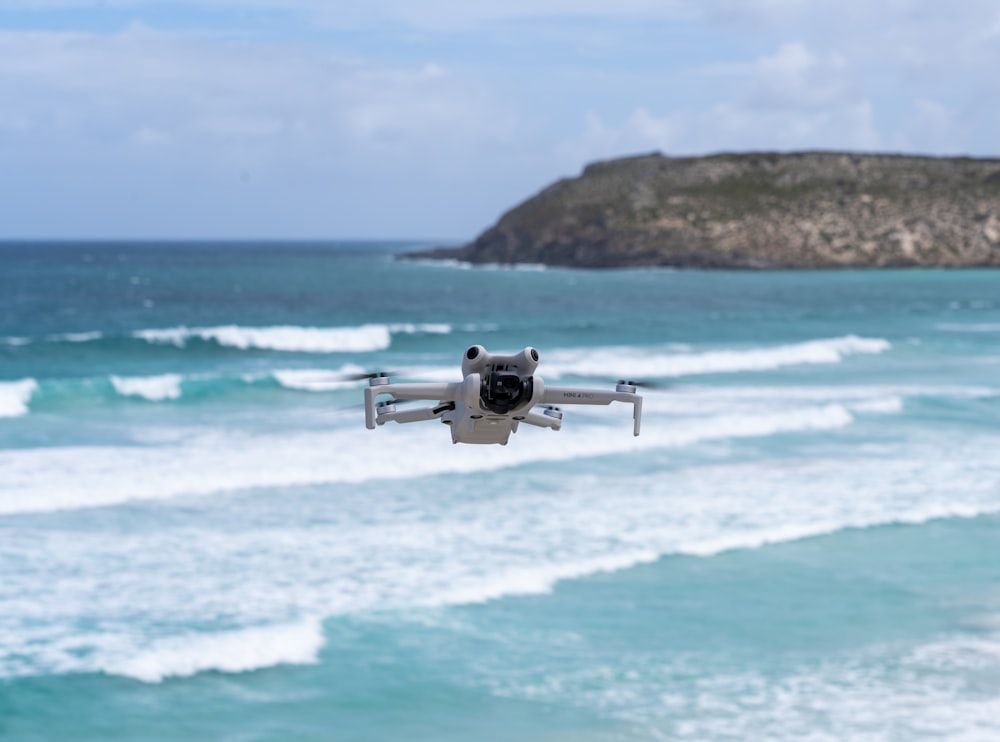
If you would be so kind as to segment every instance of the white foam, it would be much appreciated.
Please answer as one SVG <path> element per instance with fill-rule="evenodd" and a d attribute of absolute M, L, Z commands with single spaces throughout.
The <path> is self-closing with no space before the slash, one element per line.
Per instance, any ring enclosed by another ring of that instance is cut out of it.
<path fill-rule="evenodd" d="M 0 451 L 0 467 L 6 474 L 0 485 L 0 514 L 46 511 L 110 505 L 133 500 L 146 500 L 251 488 L 328 483 L 354 483 L 400 479 L 456 472 L 486 472 L 536 461 L 562 461 L 643 450 L 682 447 L 702 441 L 767 436 L 785 432 L 834 429 L 851 424 L 853 416 L 840 404 L 786 410 L 771 414 L 728 414 L 653 426 L 647 418 L 644 435 L 634 439 L 630 434 L 631 420 L 621 421 L 612 435 L 606 426 L 581 426 L 575 434 L 524 428 L 501 454 L 491 446 L 452 446 L 444 426 L 416 429 L 391 424 L 372 434 L 349 429 L 320 433 L 251 436 L 238 433 L 204 433 L 177 444 L 155 447 L 127 447 L 105 446 L 47 448 Z M 393 450 L 393 467 L 384 466 L 384 448 Z M 365 436 L 382 435 L 378 446 L 369 446 Z"/>
<path fill-rule="evenodd" d="M 591 376 L 615 377 L 624 373 L 637 378 L 663 378 L 693 375 L 775 370 L 782 367 L 808 364 L 827 364 L 840 363 L 849 355 L 884 353 L 892 347 L 887 340 L 850 335 L 842 337 L 809 341 L 767 348 L 755 348 L 740 350 L 719 350 L 691 353 L 671 353 L 639 352 L 632 347 L 579 349 L 548 352 L 544 356 L 545 369 L 543 375 L 554 376 L 572 374 Z"/>
<path fill-rule="evenodd" d="M 483 603 L 503 597 L 549 593 L 558 582 L 605 572 L 612 572 L 656 561 L 661 554 L 647 549 L 582 559 L 578 561 L 554 564 L 543 567 L 534 566 L 507 570 L 491 576 L 487 581 L 477 576 L 459 583 L 439 593 L 424 596 L 423 603 L 430 606 L 457 605 Z"/>
<path fill-rule="evenodd" d="M 983 642 L 956 641 L 907 649 L 902 643 L 831 652 L 819 662 L 805 659 L 781 663 L 766 673 L 752 669 L 723 669 L 709 673 L 691 665 L 692 660 L 713 658 L 712 653 L 647 653 L 637 649 L 620 659 L 611 657 L 596 665 L 584 659 L 569 662 L 540 678 L 531 668 L 488 679 L 496 695 L 597 710 L 604 716 L 628 722 L 639 735 L 651 739 L 711 739 L 812 740 L 941 739 L 982 742 L 1000 736 L 1000 698 L 987 689 L 1000 666 L 996 653 L 997 641 L 993 639 Z M 933 660 L 940 651 L 959 661 L 945 668 Z"/>
<path fill-rule="evenodd" d="M 549 270 L 548 266 L 542 263 L 487 263 L 483 264 L 473 264 L 475 269 L 489 271 L 514 271 L 537 272 L 543 272 Z"/>
<path fill-rule="evenodd" d="M 413 334 L 418 333 L 445 334 L 451 331 L 451 326 L 443 324 L 397 324 L 393 325 L 370 324 L 354 327 L 334 327 L 330 328 L 291 326 L 249 327 L 234 325 L 198 328 L 179 327 L 162 329 L 149 329 L 137 331 L 132 335 L 151 343 L 169 344 L 184 348 L 191 339 L 213 341 L 223 346 L 244 350 L 251 349 L 313 353 L 372 352 L 390 348 L 393 333 Z"/>
<path fill-rule="evenodd" d="M 294 624 L 246 628 L 227 632 L 197 633 L 165 638 L 133 651 L 126 656 L 108 658 L 98 662 L 95 668 L 109 674 L 125 676 L 149 683 L 156 683 L 170 677 L 185 677 L 206 671 L 239 673 L 287 664 L 311 664 L 317 661 L 318 654 L 324 643 L 321 622 L 317 619 L 310 619 Z"/>
<path fill-rule="evenodd" d="M 357 382 L 344 380 L 344 372 L 333 371 L 320 369 L 290 369 L 272 371 L 272 376 L 283 387 L 294 390 L 324 392 L 356 387 L 358 386 Z"/>
<path fill-rule="evenodd" d="M 904 405 L 902 398 L 898 396 L 891 396 L 889 397 L 868 399 L 849 404 L 849 409 L 853 411 L 865 413 L 890 414 L 896 414 L 902 412 Z"/>
<path fill-rule="evenodd" d="M 449 334 L 453 331 L 451 325 L 444 323 L 398 323 L 389 325 L 389 329 L 392 334 Z"/>
<path fill-rule="evenodd" d="M 136 396 L 151 401 L 175 400 L 180 398 L 182 394 L 181 387 L 183 376 L 175 374 L 166 374 L 150 377 L 127 377 L 111 376 L 110 380 L 117 393 L 123 396 Z"/>
<path fill-rule="evenodd" d="M 1000 332 L 1000 323 L 971 323 L 967 324 L 955 323 L 939 323 L 935 325 L 935 329 L 947 332 L 972 333 L 995 333 Z"/>
<path fill-rule="evenodd" d="M 0 382 L 0 417 L 16 417 L 26 415 L 29 411 L 29 403 L 33 394 L 37 391 L 38 385 L 35 380 L 30 378 L 17 381 L 7 382 Z"/>
<path fill-rule="evenodd" d="M 289 625 L 287 616 L 319 616 L 481 602 L 508 596 L 547 593 L 560 580 L 631 567 L 668 554 L 709 555 L 859 527 L 997 512 L 996 483 L 1000 478 L 995 439 L 955 440 L 948 436 L 869 453 L 852 449 L 850 458 L 768 459 L 634 472 L 635 459 L 611 459 L 593 470 L 594 455 L 616 450 L 607 428 L 595 426 L 579 437 L 538 431 L 528 447 L 454 447 L 400 427 L 386 444 L 369 446 L 364 432 L 323 436 L 203 437 L 149 450 L 79 449 L 72 460 L 59 448 L 37 457 L 33 474 L 12 451 L 0 454 L 0 502 L 9 505 L 6 475 L 25 486 L 22 510 L 52 509 L 61 492 L 80 506 L 116 498 L 155 495 L 166 485 L 186 491 L 225 482 L 288 482 L 361 475 L 367 486 L 326 490 L 247 493 L 238 500 L 210 496 L 171 511 L 162 528 L 155 517 L 138 517 L 109 538 L 107 530 L 50 527 L 73 519 L 7 529 L 1 548 L 19 566 L 0 581 L 0 676 L 102 670 L 150 681 L 209 670 L 236 672 L 287 662 L 312 661 L 322 640 L 310 623 Z M 700 431 L 687 432 L 690 420 L 662 433 L 654 446 L 699 436 L 842 424 L 846 411 L 831 406 L 799 409 L 797 419 L 778 415 L 760 421 L 706 420 Z M 523 467 L 506 477 L 478 476 L 505 464 L 558 460 L 567 444 L 585 467 Z M 189 628 L 234 618 L 248 628 L 204 633 Z M 421 472 L 467 471 L 473 476 L 419 478 Z M 86 623 L 101 625 L 101 634 L 80 634 Z M 268 650 L 272 630 L 278 632 L 280 648 Z M 385 472 L 388 451 L 395 471 Z"/>
<path fill-rule="evenodd" d="M 103 338 L 103 333 L 96 331 L 90 331 L 91 332 L 68 333 L 49 335 L 46 339 L 52 341 L 59 341 L 80 343 L 89 342 Z"/>

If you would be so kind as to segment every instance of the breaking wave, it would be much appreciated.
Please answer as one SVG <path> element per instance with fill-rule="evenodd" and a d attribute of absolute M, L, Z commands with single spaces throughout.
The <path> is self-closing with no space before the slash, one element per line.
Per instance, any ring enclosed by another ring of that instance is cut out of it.
<path fill-rule="evenodd" d="M 452 326 L 445 324 L 371 324 L 354 327 L 338 327 L 330 328 L 289 326 L 247 327 L 235 325 L 201 328 L 178 327 L 163 329 L 148 329 L 135 332 L 132 336 L 154 344 L 167 344 L 182 348 L 193 340 L 213 342 L 221 346 L 245 350 L 251 349 L 307 353 L 371 352 L 390 348 L 393 334 L 449 334 Z"/>
<path fill-rule="evenodd" d="M 262 487 L 380 481 L 454 473 L 493 471 L 530 462 L 554 462 L 644 450 L 685 447 L 702 441 L 769 436 L 787 432 L 837 429 L 851 424 L 854 418 L 848 409 L 839 403 L 766 414 L 725 414 L 648 428 L 639 439 L 629 435 L 630 422 L 619 435 L 611 437 L 604 426 L 588 426 L 571 437 L 553 435 L 549 431 L 527 430 L 518 434 L 533 438 L 498 455 L 491 447 L 441 447 L 445 430 L 392 429 L 393 467 L 384 467 L 382 448 L 368 446 L 353 428 L 282 436 L 252 436 L 235 433 L 206 434 L 178 445 L 155 447 L 70 447 L 0 451 L 0 467 L 6 474 L 0 486 L 0 515 L 105 506 L 135 500 L 159 499 Z M 157 472 L 169 472 L 169 476 L 149 476 Z"/>
<path fill-rule="evenodd" d="M 7 382 L 0 382 L 0 417 L 17 417 L 27 414 L 29 410 L 28 406 L 32 396 L 38 390 L 38 383 L 33 379 L 24 379 L 19 381 Z"/>
<path fill-rule="evenodd" d="M 335 353 L 379 351 L 389 348 L 395 335 L 450 334 L 453 326 L 443 323 L 396 323 L 338 327 L 316 327 L 285 325 L 255 327 L 236 325 L 226 325 L 206 327 L 178 327 L 141 329 L 124 336 L 95 332 L 53 334 L 37 337 L 0 337 L 0 345 L 14 349 L 42 344 L 59 344 L 63 343 L 120 345 L 124 341 L 143 341 L 149 344 L 187 348 L 192 342 L 211 343 L 222 347 L 243 350 L 264 350 L 306 353 Z"/>
<path fill-rule="evenodd" d="M 815 340 L 766 348 L 753 348 L 742 350 L 718 350 L 690 353 L 641 353 L 632 348 L 575 349 L 549 352 L 544 355 L 545 374 L 553 377 L 569 374 L 606 377 L 627 372 L 635 377 L 648 378 L 663 378 L 710 374 L 776 370 L 783 367 L 808 364 L 833 364 L 842 362 L 847 356 L 880 354 L 889 350 L 891 345 L 887 340 L 849 335 L 837 338 Z"/>
<path fill-rule="evenodd" d="M 124 656 L 101 661 L 95 668 L 108 674 L 119 675 L 150 683 L 156 683 L 172 677 L 186 677 L 205 671 L 236 673 L 252 671 L 287 664 L 314 664 L 324 641 L 321 622 L 316 618 L 293 624 L 247 628 L 225 632 L 191 634 L 162 639 Z"/>
<path fill-rule="evenodd" d="M 135 396 L 151 401 L 175 400 L 181 398 L 181 384 L 184 378 L 177 374 L 166 374 L 149 377 L 126 377 L 110 376 L 111 382 L 116 392 L 123 396 Z"/>

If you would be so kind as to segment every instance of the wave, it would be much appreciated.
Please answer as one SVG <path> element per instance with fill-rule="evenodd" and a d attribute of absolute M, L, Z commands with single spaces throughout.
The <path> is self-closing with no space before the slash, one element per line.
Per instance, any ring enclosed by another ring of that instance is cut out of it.
<path fill-rule="evenodd" d="M 394 323 L 339 327 L 318 327 L 283 325 L 257 327 L 236 325 L 201 327 L 180 326 L 169 328 L 154 328 L 137 330 L 124 337 L 96 331 L 45 335 L 41 337 L 0 337 L 0 344 L 16 348 L 43 343 L 57 344 L 64 343 L 120 343 L 124 340 L 139 340 L 149 344 L 186 348 L 193 342 L 211 343 L 222 347 L 243 350 L 267 350 L 284 352 L 321 353 L 368 352 L 384 350 L 390 347 L 394 335 L 447 334 L 452 333 L 452 325 L 444 323 Z"/>
<path fill-rule="evenodd" d="M 544 369 L 540 366 L 541 375 L 556 378 L 565 375 L 611 377 L 626 374 L 634 378 L 663 378 L 710 374 L 773 370 L 794 365 L 841 363 L 847 356 L 880 354 L 889 350 L 891 345 L 887 340 L 849 335 L 836 338 L 814 340 L 766 348 L 753 348 L 742 350 L 719 350 L 690 353 L 642 353 L 631 347 L 558 350 L 543 354 Z"/>
<path fill-rule="evenodd" d="M 822 661 L 801 658 L 779 663 L 766 674 L 756 667 L 723 667 L 711 672 L 693 671 L 691 653 L 643 653 L 640 649 L 600 664 L 569 661 L 564 667 L 554 668 L 541 683 L 536 673 L 516 670 L 490 682 L 495 695 L 558 707 L 601 710 L 602 715 L 621 721 L 647 739 L 869 740 L 934 738 L 972 742 L 996 739 L 1000 734 L 1000 699 L 983 685 L 1000 671 L 1000 635 L 982 637 L 960 635 L 941 640 L 915 640 L 904 636 L 888 641 L 826 653 Z"/>
<path fill-rule="evenodd" d="M 642 549 L 623 553 L 611 554 L 565 563 L 557 563 L 541 568 L 534 566 L 504 571 L 488 580 L 471 580 L 466 583 L 433 595 L 425 596 L 418 602 L 427 607 L 478 604 L 510 596 L 549 594 L 558 582 L 604 573 L 618 571 L 654 562 L 662 556 L 654 550 Z"/>
<path fill-rule="evenodd" d="M 321 353 L 368 352 L 389 349 L 394 334 L 449 334 L 452 326 L 444 324 L 371 324 L 354 327 L 339 327 L 329 328 L 290 326 L 248 327 L 235 325 L 201 328 L 178 327 L 163 329 L 149 329 L 136 331 L 133 336 L 153 344 L 167 344 L 182 348 L 195 339 L 241 350 L 255 349 L 288 352 Z"/>
<path fill-rule="evenodd" d="M 507 539 L 511 533 L 495 533 L 482 547 L 489 550 L 490 560 L 450 552 L 449 522 L 427 523 L 427 527 L 443 529 L 433 547 L 425 543 L 421 550 L 435 552 L 414 562 L 405 534 L 401 540 L 379 540 L 379 534 L 397 535 L 389 523 L 358 524 L 343 548 L 360 550 L 357 555 L 342 554 L 335 570 L 321 553 L 304 562 L 301 551 L 315 548 L 315 524 L 308 525 L 309 533 L 278 532 L 271 535 L 295 552 L 294 563 L 307 572 L 298 574 L 297 591 L 286 585 L 271 596 L 307 606 L 316 616 L 291 623 L 269 623 L 222 631 L 178 631 L 168 636 L 142 636 L 151 629 L 137 627 L 126 633 L 81 634 L 77 625 L 67 626 L 64 635 L 42 626 L 35 629 L 30 651 L 1 651 L 26 644 L 12 634 L 0 635 L 0 677 L 60 673 L 100 672 L 152 683 L 209 672 L 240 673 L 284 665 L 315 664 L 326 642 L 321 617 L 365 612 L 371 609 L 432 608 L 483 603 L 508 597 L 549 594 L 560 581 L 627 569 L 673 555 L 708 557 L 735 549 L 749 549 L 813 537 L 832 535 L 845 529 L 888 526 L 897 523 L 919 524 L 945 517 L 969 517 L 998 510 L 993 507 L 941 507 L 850 517 L 836 521 L 807 523 L 793 522 L 784 527 L 762 526 L 731 534 L 717 533 L 712 537 L 658 540 L 635 530 L 618 532 L 620 548 L 596 554 L 531 555 L 530 563 L 513 564 L 496 538 Z M 994 643 L 974 638 L 931 645 L 917 657 L 921 663 L 935 666 L 995 663 L 1000 656 Z M 222 596 L 210 595 L 220 575 L 214 575 L 191 586 L 199 601 L 239 601 L 242 586 L 231 582 Z M 561 534 L 580 525 L 552 505 L 545 509 Z M 683 532 L 690 513 L 682 509 L 673 519 L 674 531 Z M 476 523 L 466 523 L 460 530 L 463 545 L 476 536 Z M 184 610 L 176 595 L 164 597 L 166 612 Z M 231 549 L 246 554 L 239 534 L 228 534 Z M 135 621 L 127 596 L 122 596 L 123 621 Z M 589 509 L 576 517 L 594 525 L 593 514 Z M 153 534 L 153 549 L 170 534 Z M 727 530 L 732 515 L 716 524 Z M 358 575 L 364 575 L 365 590 L 358 590 Z M 658 513 L 649 513 L 643 518 L 659 522 Z M 191 606 L 195 611 L 205 611 L 205 603 Z M 191 560 L 202 558 L 196 546 Z M 647 540 L 648 546 L 626 545 Z M 358 542 L 354 533 L 367 530 Z"/>
<path fill-rule="evenodd" d="M 414 265 L 451 268 L 463 270 L 543 272 L 549 270 L 549 266 L 542 263 L 474 263 L 451 258 L 417 258 L 406 261 Z"/>
<path fill-rule="evenodd" d="M 229 376 L 209 373 L 95 377 L 78 379 L 23 380 L 16 382 L 0 382 L 0 417 L 24 416 L 34 409 L 57 412 L 81 403 L 99 401 L 113 404 L 115 400 L 138 400 L 161 403 L 174 403 L 184 400 L 202 400 L 224 395 L 239 394 L 246 405 L 259 403 L 258 391 L 279 388 L 295 392 L 326 393 L 358 391 L 365 383 L 351 378 L 366 371 L 361 365 L 348 363 L 335 368 L 291 368 Z M 1000 389 L 990 387 L 893 385 L 879 386 L 780 386 L 712 387 L 693 386 L 662 392 L 646 389 L 647 406 L 660 406 L 665 412 L 698 416 L 736 412 L 752 414 L 764 409 L 791 404 L 839 404 L 852 413 L 900 413 L 909 398 L 977 399 L 1000 396 Z M 402 376 L 414 381 L 457 381 L 461 375 L 456 367 L 419 366 L 408 369 Z M 572 415 L 593 416 L 593 410 L 575 409 Z"/>
<path fill-rule="evenodd" d="M 314 664 L 324 643 L 321 620 L 309 619 L 293 624 L 247 628 L 225 632 L 200 633 L 171 637 L 155 641 L 120 658 L 108 658 L 98 662 L 92 669 L 109 674 L 123 676 L 149 683 L 157 683 L 171 677 L 186 677 L 207 671 L 240 673 L 288 664 Z"/>
<path fill-rule="evenodd" d="M 0 625 L 0 676 L 100 671 L 151 682 L 208 671 L 241 672 L 282 664 L 316 661 L 324 639 L 318 619 L 287 623 L 288 615 L 321 617 L 485 602 L 510 596 L 548 593 L 562 580 L 625 569 L 670 555 L 707 556 L 854 529 L 997 513 L 995 440 L 954 441 L 946 437 L 899 456 L 884 452 L 849 458 L 711 463 L 638 473 L 618 459 L 602 473 L 526 468 L 503 480 L 505 487 L 477 487 L 482 477 L 443 477 L 423 483 L 403 470 L 404 483 L 329 492 L 261 492 L 243 508 L 226 499 L 187 503 L 170 514 L 171 527 L 141 529 L 108 539 L 104 530 L 79 529 L 71 540 L 58 528 L 11 529 L 5 549 L 16 556 L 48 551 L 74 570 L 73 590 L 49 591 L 38 575 L 52 565 L 24 560 L 24 569 L 10 575 L 7 631 Z M 236 448 L 247 441 L 221 436 L 198 443 L 215 446 L 200 461 L 174 458 L 169 477 L 185 475 L 186 468 L 208 463 L 217 468 L 256 463 L 260 468 L 322 466 L 320 455 L 348 467 L 365 454 L 363 441 L 337 452 L 350 439 L 324 437 L 293 462 L 285 458 L 308 441 L 303 435 L 284 441 L 275 436 L 240 453 Z M 396 435 L 392 465 L 405 470 L 433 457 L 453 463 L 474 450 L 429 445 L 416 450 Z M 118 479 L 139 482 L 156 479 L 141 461 L 110 457 L 96 450 L 92 467 L 114 469 Z M 189 628 L 235 612 L 247 628 L 195 633 Z M 102 633 L 81 634 L 80 615 L 101 617 Z M 56 455 L 39 471 L 57 488 L 51 474 L 66 462 Z M 47 624 L 18 619 L 41 611 L 57 617 Z M 385 457 L 373 455 L 360 464 L 384 466 Z M 143 617 L 136 619 L 136 594 L 142 595 Z M 558 434 L 537 439 L 555 447 Z M 595 444 L 613 442 L 599 430 Z M 214 471 L 190 471 L 190 481 Z"/>
<path fill-rule="evenodd" d="M 0 345 L 6 345 L 16 347 L 29 345 L 40 341 L 54 343 L 68 342 L 69 343 L 86 343 L 103 339 L 106 336 L 101 331 L 86 331 L 88 332 L 62 333 L 49 334 L 39 338 L 12 336 L 4 337 L 0 338 Z"/>
<path fill-rule="evenodd" d="M 282 388 L 295 391 L 329 392 L 359 388 L 363 383 L 349 378 L 364 371 L 356 364 L 347 364 L 337 369 L 288 369 L 234 376 L 205 373 L 185 375 L 170 373 L 147 376 L 131 376 L 115 375 L 74 379 L 48 379 L 40 381 L 30 379 L 14 382 L 0 382 L 0 417 L 14 417 L 30 414 L 29 403 L 50 412 L 90 401 L 112 402 L 116 399 L 137 399 L 153 402 L 176 402 L 188 396 L 198 399 L 239 391 L 251 395 L 254 388 Z M 252 404 L 252 396 L 246 399 Z"/>
<path fill-rule="evenodd" d="M 110 379 L 113 387 L 117 393 L 123 396 L 136 396 L 151 401 L 175 400 L 181 398 L 181 385 L 183 377 L 177 374 L 167 374 L 149 377 L 127 377 L 111 376 Z"/>
<path fill-rule="evenodd" d="M 104 333 L 97 331 L 56 334 L 46 336 L 46 340 L 53 342 L 60 342 L 83 343 L 90 342 L 104 338 Z"/>
<path fill-rule="evenodd" d="M 291 390 L 317 392 L 327 392 L 358 387 L 359 383 L 355 381 L 345 380 L 345 375 L 352 373 L 362 373 L 361 366 L 351 366 L 335 371 L 320 369 L 299 369 L 277 370 L 271 372 L 271 376 L 283 387 Z"/>
<path fill-rule="evenodd" d="M 500 456 L 490 446 L 452 447 L 442 427 L 381 429 L 379 433 L 342 429 L 324 433 L 303 433 L 282 436 L 212 433 L 174 446 L 128 447 L 103 446 L 0 450 L 0 467 L 6 474 L 0 486 L 0 515 L 107 506 L 135 500 L 159 499 L 256 488 L 337 483 L 361 483 L 414 478 L 444 474 L 494 471 L 533 462 L 556 462 L 664 448 L 679 448 L 705 441 L 769 436 L 786 432 L 832 430 L 852 424 L 854 418 L 844 405 L 831 404 L 766 414 L 727 414 L 657 426 L 647 425 L 642 437 L 632 438 L 630 419 L 611 435 L 606 425 L 581 426 L 574 434 L 528 429 L 516 434 L 531 440 L 517 440 Z M 392 446 L 394 466 L 384 467 L 384 446 Z M 389 438 L 379 446 L 368 445 L 377 433 Z M 163 472 L 164 476 L 148 476 L 153 472 Z"/>
<path fill-rule="evenodd" d="M 935 325 L 935 329 L 946 332 L 969 333 L 1000 333 L 1000 323 L 971 323 L 967 324 L 957 323 L 939 323 Z"/>
<path fill-rule="evenodd" d="M 17 417 L 25 415 L 29 412 L 29 403 L 33 395 L 38 389 L 37 381 L 29 378 L 17 381 L 7 382 L 0 382 L 0 417 Z"/>

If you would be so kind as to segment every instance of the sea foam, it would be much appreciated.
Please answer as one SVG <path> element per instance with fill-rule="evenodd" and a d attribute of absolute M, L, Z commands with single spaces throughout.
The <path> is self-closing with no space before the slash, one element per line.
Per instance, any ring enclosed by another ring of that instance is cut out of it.
<path fill-rule="evenodd" d="M 0 485 L 0 514 L 106 506 L 133 500 L 157 499 L 251 488 L 379 481 L 453 473 L 493 471 L 530 462 L 563 461 L 644 450 L 684 447 L 703 441 L 768 436 L 786 432 L 835 429 L 851 424 L 854 416 L 841 404 L 826 404 L 762 414 L 724 414 L 654 426 L 648 424 L 641 437 L 632 438 L 630 419 L 611 435 L 607 425 L 586 425 L 571 434 L 524 428 L 500 456 L 493 446 L 451 446 L 446 429 L 391 426 L 378 431 L 384 439 L 378 446 L 369 445 L 373 434 L 346 428 L 323 433 L 254 436 L 235 432 L 202 433 L 175 445 L 140 447 L 95 446 L 0 450 L 0 467 L 6 474 Z M 384 466 L 384 449 L 392 448 L 393 467 Z M 169 476 L 149 476 L 157 472 L 169 472 Z"/>
<path fill-rule="evenodd" d="M 38 390 L 38 383 L 33 379 L 24 379 L 19 381 L 7 382 L 0 382 L 0 417 L 17 417 L 27 414 L 29 410 L 28 405 L 32 396 Z"/>
<path fill-rule="evenodd" d="M 109 674 L 125 676 L 149 683 L 156 683 L 171 677 L 185 677 L 206 671 L 237 673 L 251 671 L 286 664 L 314 664 L 324 643 L 321 620 L 310 619 L 292 624 L 246 628 L 225 632 L 195 633 L 161 639 L 129 653 L 126 657 L 105 659 L 94 668 Z"/>
<path fill-rule="evenodd" d="M 358 382 L 345 380 L 345 376 L 351 373 L 361 373 L 361 367 L 352 366 L 336 371 L 321 369 L 298 369 L 274 370 L 271 375 L 280 385 L 288 389 L 304 391 L 324 392 L 356 387 Z"/>
<path fill-rule="evenodd" d="M 702 557 L 855 528 L 997 512 L 995 440 L 930 442 L 926 448 L 859 456 L 848 465 L 839 457 L 792 461 L 772 458 L 635 473 L 628 467 L 617 468 L 611 488 L 606 474 L 537 468 L 506 479 L 504 488 L 476 487 L 477 477 L 449 477 L 348 491 L 256 493 L 236 507 L 231 500 L 211 498 L 170 511 L 171 528 L 150 527 L 159 520 L 143 516 L 134 521 L 137 529 L 108 540 L 103 531 L 78 530 L 70 540 L 57 528 L 12 528 L 2 547 L 24 563 L 0 588 L 6 616 L 0 617 L 0 676 L 101 671 L 152 682 L 207 671 L 242 672 L 280 664 L 314 662 L 323 643 L 322 629 L 314 619 L 288 624 L 287 615 L 317 617 L 484 602 L 512 595 L 545 594 L 561 580 L 634 567 L 674 553 Z M 83 632 L 77 619 L 45 623 L 29 620 L 34 616 L 100 616 L 101 632 Z M 236 611 L 243 628 L 193 631 L 190 627 Z M 73 578 L 59 581 L 57 590 L 39 575 L 71 569 Z M 405 450 L 393 449 L 401 467 L 414 463 Z M 55 561 L 22 558 L 34 554 L 50 554 Z M 136 620 L 137 605 L 152 620 Z M 130 462 L 119 474 L 134 477 Z M 277 450 L 271 466 L 287 452 Z"/>
<path fill-rule="evenodd" d="M 111 382 L 117 393 L 123 396 L 136 396 L 151 401 L 175 400 L 181 397 L 181 386 L 183 379 L 182 375 L 172 374 L 166 374 L 150 377 L 128 377 L 110 376 Z"/>
<path fill-rule="evenodd" d="M 850 335 L 836 338 L 814 340 L 772 347 L 686 353 L 638 351 L 634 348 L 602 348 L 555 351 L 543 354 L 544 374 L 554 377 L 569 374 L 606 377 L 627 373 L 632 378 L 660 378 L 710 374 L 773 370 L 794 365 L 841 363 L 847 356 L 865 354 L 879 354 L 891 349 L 891 344 L 887 340 Z"/>
<path fill-rule="evenodd" d="M 315 353 L 370 352 L 389 349 L 393 334 L 447 334 L 452 328 L 444 324 L 369 324 L 355 327 L 313 327 L 291 326 L 248 327 L 235 325 L 198 328 L 179 327 L 162 329 L 148 329 L 136 331 L 132 336 L 156 344 L 167 344 L 182 348 L 195 339 L 214 342 L 222 346 L 244 350 L 252 349 L 288 352 Z"/>

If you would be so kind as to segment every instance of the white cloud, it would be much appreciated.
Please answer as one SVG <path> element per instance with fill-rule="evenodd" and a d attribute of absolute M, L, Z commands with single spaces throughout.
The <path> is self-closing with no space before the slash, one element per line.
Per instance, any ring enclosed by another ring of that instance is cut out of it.
<path fill-rule="evenodd" d="M 682 125 L 678 116 L 656 117 L 643 107 L 638 107 L 619 125 L 610 125 L 592 111 L 586 114 L 583 130 L 578 136 L 570 138 L 557 145 L 557 157 L 567 169 L 574 169 L 582 163 L 628 154 L 653 151 L 669 152 L 674 149 L 682 134 Z"/>
<path fill-rule="evenodd" d="M 273 224 L 301 225 L 332 203 L 352 220 L 351 233 L 378 232 L 389 219 L 407 231 L 404 215 L 462 226 L 414 230 L 452 235 L 483 226 L 473 212 L 494 214 L 531 191 L 591 160 L 654 150 L 680 154 L 747 149 L 843 148 L 996 154 L 995 132 L 1000 121 L 999 18 L 993 0 L 966 0 L 946 5 L 904 0 L 708 0 L 702 3 L 650 0 L 513 0 L 508 3 L 384 0 L 361 3 L 289 0 L 0 0 L 0 9 L 28 12 L 34 28 L 72 28 L 86 9 L 91 28 L 106 28 L 140 17 L 176 30 L 168 33 L 135 23 L 119 33 L 0 31 L 0 171 L 19 173 L 15 199 L 43 215 L 54 193 L 83 213 L 118 219 L 121 203 L 147 199 L 154 214 L 166 200 L 201 217 L 240 208 L 239 218 L 263 224 L 268 212 L 279 212 Z M 27 225 L 28 208 L 16 208 L 15 218 Z"/>
<path fill-rule="evenodd" d="M 450 227 L 417 222 L 421 203 L 449 200 L 438 190 L 449 179 L 466 190 L 484 162 L 512 140 L 516 117 L 485 88 L 435 62 L 400 63 L 339 54 L 315 45 L 168 35 L 135 25 L 118 34 L 0 32 L 0 101 L 0 171 L 18 173 L 19 189 L 7 203 L 12 215 L 1 228 L 16 234 L 39 230 L 101 235 L 144 232 L 134 225 L 142 213 L 153 233 L 211 234 L 260 230 L 265 223 L 280 234 L 363 234 L 366 217 L 372 231 L 392 229 L 392 234 L 454 234 Z M 407 214 L 411 222 L 388 225 L 384 211 Z M 52 200 L 75 206 L 61 209 L 59 221 L 49 219 Z M 250 173 L 252 187 L 232 190 Z M 119 206 L 133 204 L 125 214 Z"/>
<path fill-rule="evenodd" d="M 716 75 L 731 78 L 745 91 L 741 96 L 740 106 L 765 110 L 823 110 L 856 103 L 860 97 L 859 86 L 854 79 L 854 72 L 841 54 L 832 52 L 821 55 L 813 52 L 801 41 L 784 42 L 775 53 L 762 56 L 753 61 L 713 66 L 710 71 Z"/>
<path fill-rule="evenodd" d="M 333 54 L 320 48 L 292 44 L 204 39 L 169 35 L 136 26 L 116 35 L 0 32 L 0 57 L 11 62 L 0 67 L 0 98 L 6 101 L 2 124 L 9 130 L 33 131 L 44 136 L 64 135 L 82 141 L 92 137 L 108 146 L 128 139 L 218 146 L 248 140 L 304 136 L 330 144 L 339 138 L 353 139 L 353 145 L 382 144 L 387 133 L 410 140 L 446 135 L 453 142 L 474 136 L 505 136 L 509 121 L 487 95 L 433 61 L 412 66 L 389 64 Z"/>
<path fill-rule="evenodd" d="M 691 127 L 698 132 L 697 142 L 703 144 L 697 149 L 719 149 L 718 144 L 713 148 L 711 142 L 725 143 L 725 148 L 735 150 L 778 150 L 782 151 L 806 149 L 879 150 L 883 143 L 875 125 L 873 107 L 867 100 L 861 99 L 832 109 L 767 110 L 724 103 L 697 115 L 698 125 Z"/>
<path fill-rule="evenodd" d="M 150 127 L 144 126 L 133 131 L 129 137 L 129 141 L 136 145 L 143 147 L 156 147 L 170 142 L 170 135 L 163 131 Z"/>

